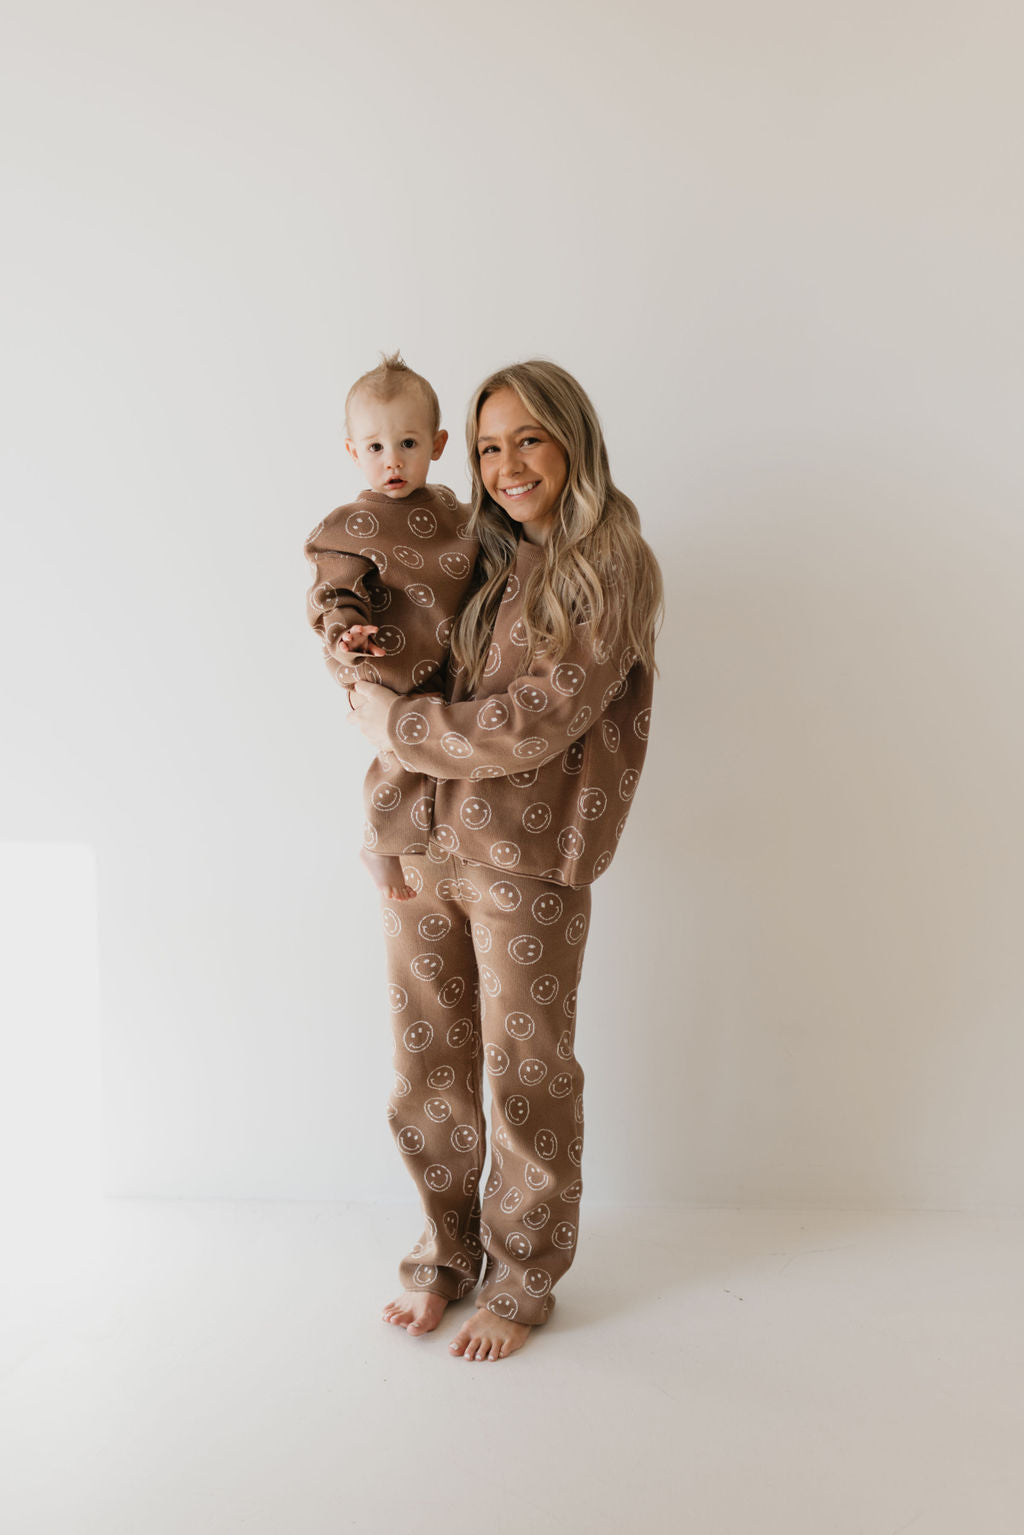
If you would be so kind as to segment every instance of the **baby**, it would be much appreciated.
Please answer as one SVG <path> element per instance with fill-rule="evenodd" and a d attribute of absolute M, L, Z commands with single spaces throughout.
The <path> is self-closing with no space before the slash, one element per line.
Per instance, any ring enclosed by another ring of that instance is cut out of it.
<path fill-rule="evenodd" d="M 429 465 L 440 458 L 449 435 L 440 426 L 440 407 L 433 388 L 395 353 L 356 381 L 345 400 L 346 450 L 364 472 L 368 485 L 355 502 L 335 508 L 308 537 L 303 548 L 315 576 L 307 597 L 307 618 L 321 637 L 329 669 L 347 691 L 359 679 L 380 683 L 400 693 L 444 690 L 439 671 L 445 661 L 451 625 L 473 573 L 477 544 L 467 534 L 468 510 L 447 487 L 426 484 Z M 360 856 L 380 890 L 393 899 L 411 899 L 399 857 L 381 856 L 364 847 Z M 375 795 L 388 792 L 376 775 Z"/>

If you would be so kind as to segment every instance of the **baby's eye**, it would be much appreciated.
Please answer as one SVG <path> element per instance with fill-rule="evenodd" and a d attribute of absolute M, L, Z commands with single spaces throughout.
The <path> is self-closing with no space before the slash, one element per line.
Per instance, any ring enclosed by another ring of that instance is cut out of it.
<path fill-rule="evenodd" d="M 380 452 L 382 448 L 381 444 L 377 442 L 368 444 L 367 451 L 373 453 Z"/>
<path fill-rule="evenodd" d="M 407 438 L 402 441 L 401 446 L 406 449 L 411 449 L 416 447 L 416 440 L 411 438 Z"/>

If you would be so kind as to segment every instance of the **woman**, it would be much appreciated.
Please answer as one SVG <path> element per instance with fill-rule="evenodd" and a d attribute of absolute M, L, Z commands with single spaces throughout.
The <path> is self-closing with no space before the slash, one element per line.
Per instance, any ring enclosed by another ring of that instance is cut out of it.
<path fill-rule="evenodd" d="M 383 1314 L 416 1336 L 435 1329 L 448 1302 L 469 1292 L 484 1272 L 478 1308 L 449 1346 L 454 1354 L 473 1360 L 506 1358 L 552 1313 L 555 1285 L 571 1264 L 577 1242 L 583 1124 L 583 1071 L 574 1052 L 575 1005 L 590 914 L 590 886 L 610 864 L 646 757 L 654 669 L 654 641 L 663 605 L 661 571 L 640 532 L 636 507 L 613 484 L 597 414 L 578 382 L 552 362 L 533 361 L 504 368 L 483 382 L 470 405 L 467 434 L 473 489 L 469 534 L 481 543 L 475 578 L 451 629 L 447 694 L 400 696 L 369 682 L 355 685 L 352 720 L 392 764 L 386 796 L 368 795 L 367 845 L 400 856 L 415 900 L 383 902 L 397 1073 L 389 1108 L 393 1133 L 418 1187 L 426 1216 L 425 1232 L 399 1266 L 404 1292 Z M 479 1190 L 486 1140 L 482 1085 L 484 1063 L 491 1078 L 492 1167 L 481 1197 Z M 396 797 L 391 753 L 408 772 L 407 791 Z"/>

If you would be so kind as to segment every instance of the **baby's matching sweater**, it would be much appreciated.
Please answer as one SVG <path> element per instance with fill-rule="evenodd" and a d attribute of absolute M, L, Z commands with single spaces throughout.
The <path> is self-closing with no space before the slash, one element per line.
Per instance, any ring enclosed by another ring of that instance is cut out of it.
<path fill-rule="evenodd" d="M 404 694 L 438 681 L 437 672 L 444 662 L 451 625 L 472 576 L 478 545 L 467 533 L 469 511 L 446 486 L 429 485 L 396 502 L 381 492 L 365 489 L 355 502 L 336 508 L 311 533 L 303 546 L 315 579 L 307 594 L 307 619 L 321 638 L 329 671 L 346 688 L 359 679 L 380 683 Z M 346 627 L 355 622 L 379 625 L 373 641 L 385 649 L 385 656 L 363 657 L 340 648 L 339 640 Z"/>
<path fill-rule="evenodd" d="M 546 558 L 545 549 L 521 537 L 498 614 L 484 676 L 473 698 L 466 696 L 464 668 L 449 663 L 448 700 L 433 692 L 395 699 L 388 716 L 387 732 L 394 759 L 413 776 L 403 780 L 386 751 L 372 764 L 364 789 L 366 845 L 384 854 L 426 853 L 440 861 L 452 851 L 469 863 L 577 886 L 592 883 L 610 865 L 631 806 L 647 750 L 654 677 L 625 643 L 593 646 L 583 625 L 576 625 L 570 650 L 555 664 L 542 655 L 523 673 L 527 637 L 522 614 L 524 588 L 531 572 Z"/>

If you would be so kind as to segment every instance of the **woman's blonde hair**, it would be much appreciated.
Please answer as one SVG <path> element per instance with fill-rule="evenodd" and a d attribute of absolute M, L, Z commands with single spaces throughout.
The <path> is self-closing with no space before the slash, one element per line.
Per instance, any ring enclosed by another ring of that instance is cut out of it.
<path fill-rule="evenodd" d="M 612 646 L 629 645 L 645 669 L 655 669 L 654 643 L 664 609 L 663 583 L 658 561 L 642 536 L 636 506 L 612 481 L 603 433 L 594 406 L 576 379 L 552 361 L 532 360 L 502 368 L 482 382 L 470 403 L 467 419 L 467 443 L 472 484 L 471 533 L 479 539 L 480 549 L 473 586 L 451 629 L 451 652 L 456 664 L 466 667 L 466 688 L 472 694 L 481 681 L 498 609 L 520 536 L 517 525 L 490 497 L 483 486 L 477 442 L 481 406 L 489 396 L 509 387 L 567 455 L 567 479 L 545 547 L 546 560 L 529 578 L 522 600 L 527 639 L 524 673 L 542 650 L 555 662 L 566 653 L 574 624 L 587 623 L 591 640 Z"/>

